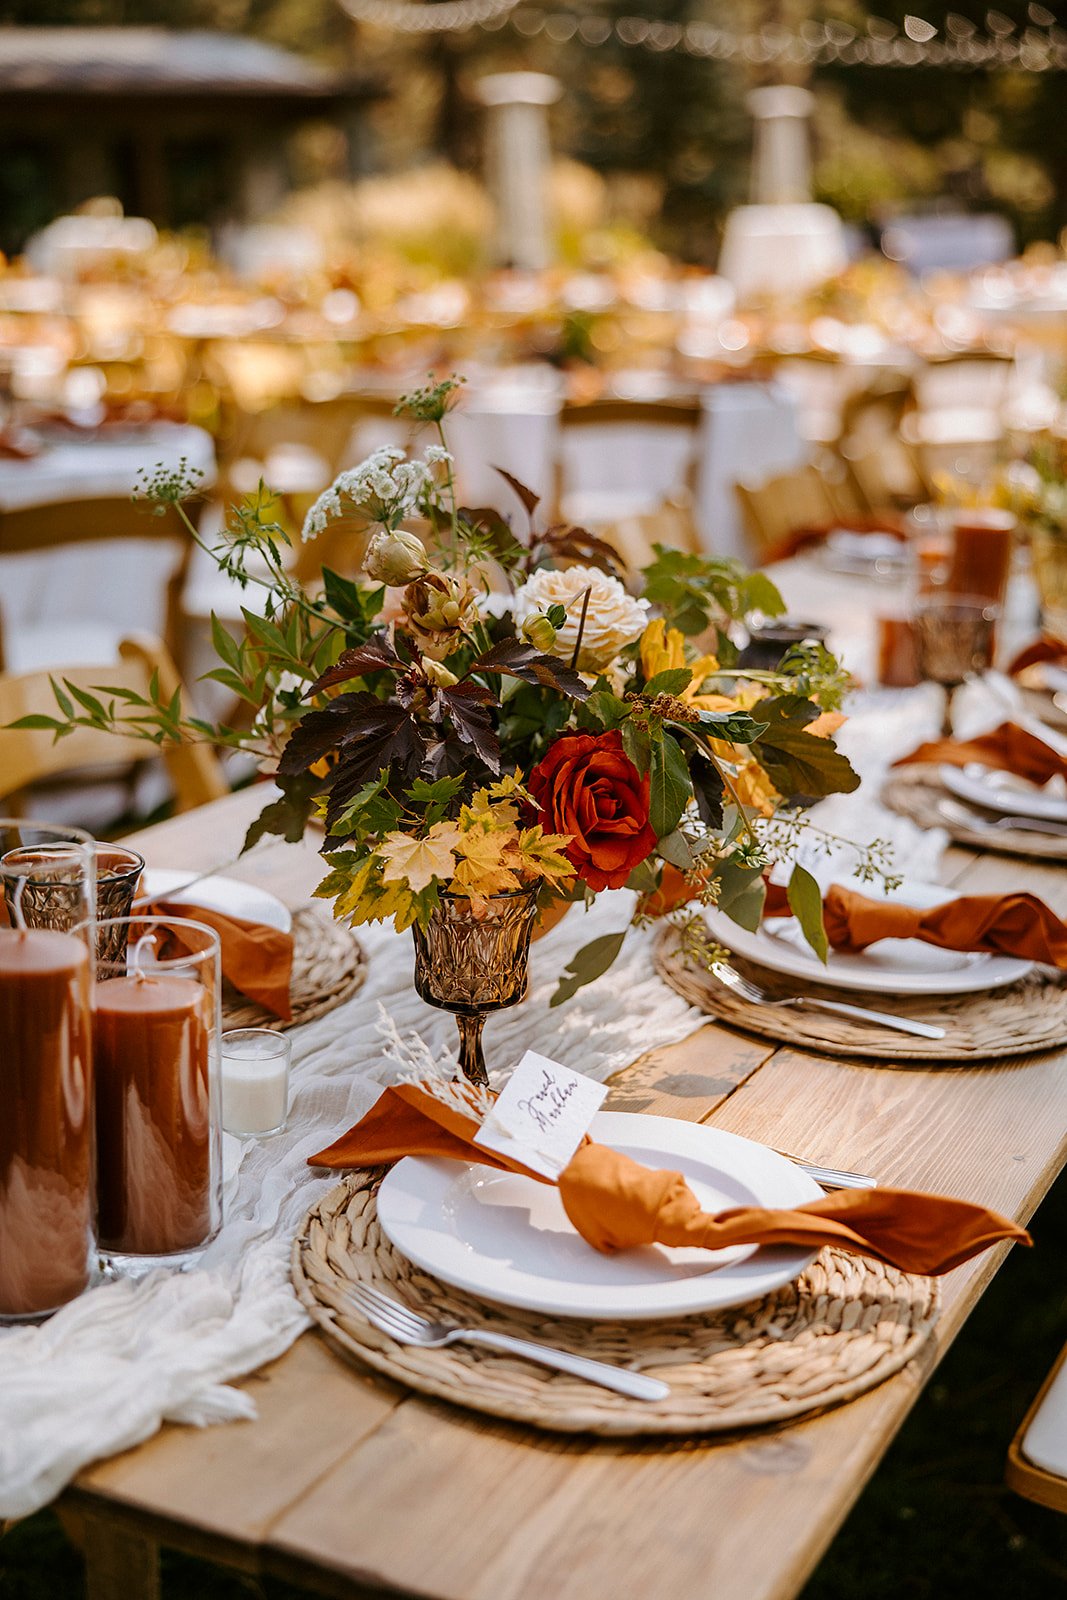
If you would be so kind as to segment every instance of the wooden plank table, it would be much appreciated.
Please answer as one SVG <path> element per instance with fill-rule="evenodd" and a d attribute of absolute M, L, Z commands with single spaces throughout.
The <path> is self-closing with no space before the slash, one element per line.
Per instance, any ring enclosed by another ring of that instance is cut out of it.
<path fill-rule="evenodd" d="M 247 1383 L 259 1407 L 259 1419 L 204 1430 L 168 1427 L 146 1444 L 84 1471 L 61 1504 L 85 1523 L 90 1600 L 140 1600 L 155 1593 L 154 1548 L 159 1542 L 250 1572 L 278 1575 L 326 1595 L 417 1597 L 429 1600 L 786 1600 L 796 1595 L 871 1475 L 932 1371 L 1004 1258 L 1002 1247 L 958 1268 L 943 1280 L 944 1306 L 935 1336 L 918 1362 L 858 1400 L 810 1421 L 722 1440 L 611 1442 L 552 1436 L 430 1402 L 342 1362 L 313 1332 Z M 710 1023 L 682 1044 L 650 1051 L 613 1081 L 609 1107 L 706 1121 L 821 1162 L 873 1172 L 886 1183 L 955 1194 L 1027 1222 L 1067 1158 L 1067 1050 L 981 1067 L 881 1068 L 760 1043 Z M 133 837 L 151 865 L 201 869 L 233 855 L 261 796 L 247 791 Z M 952 851 L 946 861 L 950 881 L 978 892 L 1026 885 L 1067 915 L 1067 874 L 1054 867 Z M 313 849 L 270 842 L 229 870 L 299 906 L 320 874 Z"/>

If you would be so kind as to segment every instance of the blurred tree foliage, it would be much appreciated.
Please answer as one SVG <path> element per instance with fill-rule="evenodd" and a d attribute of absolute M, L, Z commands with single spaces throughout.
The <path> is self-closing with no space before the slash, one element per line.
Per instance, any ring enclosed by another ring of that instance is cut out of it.
<path fill-rule="evenodd" d="M 393 94 L 371 112 L 382 166 L 398 166 L 434 152 L 468 168 L 479 161 L 481 114 L 469 90 L 482 72 L 523 67 L 555 72 L 566 87 L 555 115 L 557 147 L 605 174 L 641 174 L 656 193 L 657 235 L 664 245 L 691 259 L 711 259 L 722 216 L 745 195 L 750 130 L 743 92 L 768 75 L 766 69 L 630 47 L 612 35 L 603 45 L 521 38 L 509 28 L 430 38 L 401 38 L 350 23 L 338 0 L 0 0 L 0 21 L 31 24 L 152 24 L 246 31 L 335 62 L 347 59 L 386 78 Z M 1009 213 L 1023 241 L 1054 234 L 1067 224 L 1067 120 L 1061 112 L 1067 81 L 1063 74 L 826 66 L 816 72 L 817 192 L 855 222 L 881 221 L 898 209 L 948 199 L 967 207 L 994 207 Z M 611 20 L 634 15 L 678 25 L 697 18 L 731 29 L 796 26 L 809 17 L 844 20 L 862 32 L 888 19 L 901 28 L 915 0 L 599 0 L 572 0 L 575 10 Z M 1067 0 L 1045 7 L 1030 0 L 997 0 L 996 26 L 1021 29 L 1067 21 Z M 956 9 L 927 8 L 942 37 L 987 29 L 988 0 L 956 0 Z M 796 68 L 792 81 L 805 81 L 806 69 Z"/>
<path fill-rule="evenodd" d="M 1064 73 L 838 67 L 820 68 L 817 82 L 837 112 L 839 136 L 824 156 L 819 175 L 825 195 L 849 215 L 876 215 L 917 197 L 953 201 L 966 208 L 1002 210 L 1011 217 L 1022 242 L 1054 236 L 1067 225 L 1067 121 L 1062 114 L 1067 83 Z M 957 0 L 953 8 L 916 6 L 916 0 L 878 0 L 876 5 L 847 0 L 825 12 L 864 30 L 872 14 L 902 27 L 906 16 L 919 11 L 949 40 L 987 31 L 989 17 L 1000 31 L 1017 35 L 1029 27 L 1067 24 L 1067 6 L 1060 0 L 1047 5 L 1021 0 L 1000 0 L 992 12 L 986 0 Z"/>

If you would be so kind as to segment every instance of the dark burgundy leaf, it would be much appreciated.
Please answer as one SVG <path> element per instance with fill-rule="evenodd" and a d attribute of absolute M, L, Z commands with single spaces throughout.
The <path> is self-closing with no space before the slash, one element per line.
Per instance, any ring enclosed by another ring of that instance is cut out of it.
<path fill-rule="evenodd" d="M 505 469 L 494 466 L 494 470 L 507 482 L 517 496 L 531 518 L 540 502 L 540 498 Z"/>
<path fill-rule="evenodd" d="M 474 748 L 478 755 L 495 774 L 500 770 L 500 745 L 488 707 L 496 702 L 488 689 L 467 680 L 437 691 L 431 713 L 437 721 L 447 714 L 461 740 Z"/>
<path fill-rule="evenodd" d="M 372 734 L 362 736 L 345 744 L 333 773 L 326 813 L 327 830 L 331 828 L 349 801 L 368 780 L 376 777 L 383 768 L 396 767 L 409 779 L 417 775 L 424 762 L 426 746 L 414 722 L 398 707 L 387 706 L 383 709 L 398 713 L 400 719 Z"/>
<path fill-rule="evenodd" d="M 279 835 L 289 842 L 298 842 L 302 839 L 316 796 L 322 788 L 322 780 L 308 774 L 301 774 L 295 777 L 286 778 L 279 775 L 274 781 L 281 792 L 280 798 L 270 802 L 249 827 L 241 851 L 247 851 L 262 837 L 269 834 Z"/>
<path fill-rule="evenodd" d="M 322 708 L 308 712 L 294 729 L 279 761 L 279 771 L 284 775 L 293 776 L 305 771 L 317 761 L 337 748 L 346 734 L 359 726 L 360 719 L 380 708 L 381 704 L 368 690 L 338 696 Z"/>
<path fill-rule="evenodd" d="M 611 544 L 585 529 L 572 525 L 558 525 L 547 530 L 537 541 L 538 550 L 557 558 L 573 559 L 587 565 L 592 565 L 614 576 L 619 575 L 622 564 L 619 554 Z"/>
<path fill-rule="evenodd" d="M 585 700 L 591 692 L 578 672 L 556 657 L 540 652 L 524 640 L 514 637 L 499 641 L 476 660 L 470 670 L 492 674 L 513 676 L 526 682 L 552 688 L 576 700 Z"/>
<path fill-rule="evenodd" d="M 358 647 L 344 651 L 333 666 L 326 671 L 305 693 L 305 699 L 329 687 L 363 676 L 368 673 L 385 669 L 402 670 L 404 666 L 385 634 L 377 634 Z"/>
<path fill-rule="evenodd" d="M 373 773 L 394 760 L 407 760 L 412 750 L 411 740 L 418 740 L 417 728 L 408 712 L 396 702 L 382 702 L 366 691 L 340 696 L 326 707 L 308 713 L 296 727 L 282 755 L 278 770 L 287 776 L 305 770 L 331 751 L 338 751 L 345 767 L 364 760 L 364 752 L 373 749 L 382 756 L 373 762 Z"/>
<path fill-rule="evenodd" d="M 422 772 L 433 780 L 443 777 L 465 774 L 480 780 L 479 761 L 472 754 L 471 746 L 462 742 L 453 729 L 449 729 L 444 737 L 428 745 Z M 487 779 L 498 774 L 498 769 L 485 767 L 484 774 Z"/>

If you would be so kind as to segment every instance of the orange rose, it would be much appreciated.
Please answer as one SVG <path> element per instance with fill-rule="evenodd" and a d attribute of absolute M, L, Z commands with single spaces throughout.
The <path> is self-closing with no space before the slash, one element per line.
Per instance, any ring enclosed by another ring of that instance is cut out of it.
<path fill-rule="evenodd" d="M 613 731 L 594 736 L 590 734 L 564 735 L 555 741 L 528 779 L 529 791 L 542 809 L 545 828 L 551 832 L 571 835 L 571 843 L 564 851 L 579 877 L 594 890 L 623 887 L 633 868 L 652 854 L 658 839 L 649 822 L 649 777 L 642 777 L 623 750 L 620 733 Z"/>

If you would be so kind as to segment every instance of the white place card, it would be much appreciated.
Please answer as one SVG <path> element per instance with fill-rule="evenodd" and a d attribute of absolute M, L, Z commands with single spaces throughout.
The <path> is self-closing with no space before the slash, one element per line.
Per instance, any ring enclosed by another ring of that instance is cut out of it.
<path fill-rule="evenodd" d="M 475 1137 L 476 1142 L 554 1181 L 558 1178 L 578 1147 L 607 1094 L 607 1087 L 535 1052 L 526 1051 Z"/>

